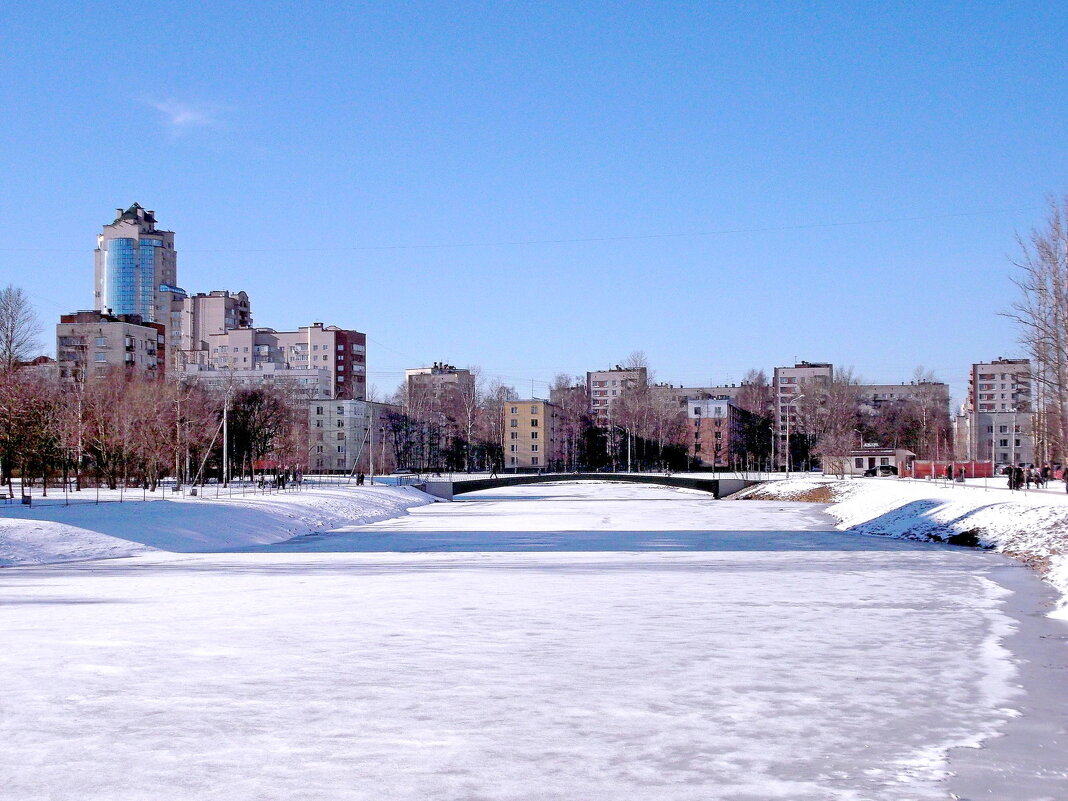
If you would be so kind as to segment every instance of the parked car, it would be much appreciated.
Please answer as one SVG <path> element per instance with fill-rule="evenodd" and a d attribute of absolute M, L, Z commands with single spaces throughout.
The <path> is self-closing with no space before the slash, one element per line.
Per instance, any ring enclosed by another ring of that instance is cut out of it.
<path fill-rule="evenodd" d="M 417 475 L 417 473 L 410 469 L 397 469 L 392 472 L 392 475 L 401 476 L 406 476 Z"/>
<path fill-rule="evenodd" d="M 896 466 L 890 465 L 881 465 L 864 471 L 864 477 L 881 477 L 898 476 L 898 470 Z"/>

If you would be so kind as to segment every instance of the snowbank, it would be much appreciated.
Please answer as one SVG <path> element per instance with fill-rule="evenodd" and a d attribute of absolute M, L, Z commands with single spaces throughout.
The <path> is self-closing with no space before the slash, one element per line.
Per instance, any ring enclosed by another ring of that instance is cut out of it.
<path fill-rule="evenodd" d="M 179 498 L 163 501 L 131 501 L 101 504 L 81 503 L 69 506 L 11 507 L 0 509 L 0 566 L 131 556 L 157 550 L 192 553 L 233 550 L 247 546 L 276 543 L 293 537 L 353 525 L 370 523 L 402 515 L 410 508 L 433 502 L 433 498 L 411 487 L 364 486 L 305 489 L 298 493 L 225 497 Z"/>
<path fill-rule="evenodd" d="M 977 482 L 962 486 L 952 483 L 882 479 L 837 480 L 819 476 L 768 482 L 734 497 L 830 502 L 826 511 L 837 520 L 840 528 L 859 533 L 987 547 L 1010 555 L 1037 567 L 1062 596 L 1061 606 L 1052 616 L 1068 619 L 1068 496 L 1057 486 L 1047 491 L 1011 492 L 1000 486 L 985 487 Z"/>

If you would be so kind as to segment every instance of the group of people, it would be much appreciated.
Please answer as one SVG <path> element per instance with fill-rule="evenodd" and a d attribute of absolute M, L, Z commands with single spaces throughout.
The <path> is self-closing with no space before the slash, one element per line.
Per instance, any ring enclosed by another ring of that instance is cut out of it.
<path fill-rule="evenodd" d="M 1031 489 L 1032 485 L 1037 489 L 1047 487 L 1052 472 L 1049 465 L 1044 465 L 1040 468 L 1036 467 L 1009 466 L 1004 469 L 1008 477 L 1008 485 L 1010 490 Z M 1068 482 L 1065 487 L 1068 489 Z"/>

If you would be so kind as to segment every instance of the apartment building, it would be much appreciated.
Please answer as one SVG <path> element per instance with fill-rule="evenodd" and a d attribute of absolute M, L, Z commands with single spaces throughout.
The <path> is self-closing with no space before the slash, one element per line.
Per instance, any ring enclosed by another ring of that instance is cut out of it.
<path fill-rule="evenodd" d="M 877 409 L 896 402 L 920 400 L 921 398 L 934 399 L 940 404 L 944 406 L 948 415 L 949 393 L 949 388 L 947 384 L 940 382 L 903 382 L 899 384 L 869 384 L 857 386 L 860 402 Z"/>
<path fill-rule="evenodd" d="M 332 398 L 362 400 L 366 393 L 366 336 L 362 333 L 316 322 L 309 326 L 302 326 L 296 331 L 280 332 L 270 328 L 242 328 L 208 334 L 207 368 L 238 371 L 271 369 L 306 370 L 327 370 L 330 377 L 330 389 L 327 396 Z"/>
<path fill-rule="evenodd" d="M 647 371 L 646 367 L 634 368 L 625 368 L 617 365 L 607 370 L 587 372 L 587 390 L 590 401 L 590 410 L 596 424 L 600 426 L 610 425 L 612 416 L 611 411 L 614 403 L 625 389 L 647 385 Z"/>
<path fill-rule="evenodd" d="M 744 419 L 748 413 L 741 409 L 729 398 L 689 400 L 685 402 L 689 432 L 687 444 L 692 461 L 696 466 L 729 467 L 742 439 Z"/>
<path fill-rule="evenodd" d="M 286 364 L 264 363 L 252 369 L 237 369 L 215 368 L 202 364 L 186 364 L 181 373 L 183 382 L 219 392 L 237 389 L 247 389 L 270 386 L 283 389 L 287 396 L 308 403 L 314 399 L 331 398 L 335 389 L 330 371 L 326 368 L 308 369 L 291 369 Z"/>
<path fill-rule="evenodd" d="M 391 472 L 396 467 L 392 448 L 387 445 L 390 413 L 400 413 L 400 408 L 392 405 L 357 400 L 314 401 L 309 407 L 309 470 L 320 473 L 349 473 L 357 471 L 383 473 Z"/>
<path fill-rule="evenodd" d="M 94 254 L 94 307 L 100 313 L 118 316 L 138 315 L 144 323 L 168 324 L 175 290 L 184 295 L 177 287 L 177 256 L 174 246 L 174 232 L 156 228 L 155 213 L 135 203 L 127 209 L 116 209 L 116 220 L 102 227 Z"/>
<path fill-rule="evenodd" d="M 56 328 L 56 345 L 58 373 L 61 378 L 79 380 L 107 373 L 112 368 L 122 368 L 148 376 L 158 376 L 164 372 L 166 343 L 164 325 L 157 323 L 145 323 L 139 315 L 108 315 L 95 310 L 84 310 L 61 316 Z"/>
<path fill-rule="evenodd" d="M 504 405 L 503 449 L 506 469 L 552 469 L 560 460 L 557 430 L 558 408 L 549 401 L 533 398 L 526 400 L 509 401 Z"/>
<path fill-rule="evenodd" d="M 962 410 L 968 422 L 968 458 L 978 461 L 991 461 L 997 464 L 1031 464 L 1035 462 L 1035 451 L 1032 415 L 1033 407 L 1031 367 L 1029 359 L 1008 359 L 1000 358 L 990 362 L 973 364 L 970 371 L 967 397 Z"/>
<path fill-rule="evenodd" d="M 251 328 L 253 324 L 250 299 L 244 291 L 233 293 L 222 289 L 211 292 L 175 297 L 172 321 L 173 331 L 170 335 L 169 346 L 181 353 L 185 364 L 208 364 L 210 360 L 210 337 L 233 330 Z"/>
<path fill-rule="evenodd" d="M 806 387 L 813 386 L 829 386 L 833 377 L 833 367 L 832 363 L 800 361 L 793 366 L 776 367 L 774 371 L 773 386 L 776 423 L 778 430 L 776 444 L 777 464 L 781 467 L 787 466 L 787 436 L 797 430 L 797 401 L 804 396 Z"/>
<path fill-rule="evenodd" d="M 420 411 L 441 410 L 452 410 L 465 399 L 473 396 L 475 380 L 470 370 L 454 366 L 445 362 L 434 362 L 432 366 L 406 369 L 405 374 L 410 406 L 417 415 Z"/>

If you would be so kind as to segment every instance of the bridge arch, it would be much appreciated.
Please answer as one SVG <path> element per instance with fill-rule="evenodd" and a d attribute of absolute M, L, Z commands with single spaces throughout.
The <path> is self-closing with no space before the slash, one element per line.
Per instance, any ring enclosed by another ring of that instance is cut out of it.
<path fill-rule="evenodd" d="M 427 481 L 424 487 L 427 493 L 450 500 L 456 495 L 509 486 L 552 482 L 607 481 L 661 485 L 691 489 L 707 492 L 718 499 L 759 482 L 744 479 L 732 478 L 708 478 L 693 476 L 670 476 L 662 474 L 606 473 L 597 473 L 506 474 L 493 478 L 481 478 Z"/>

